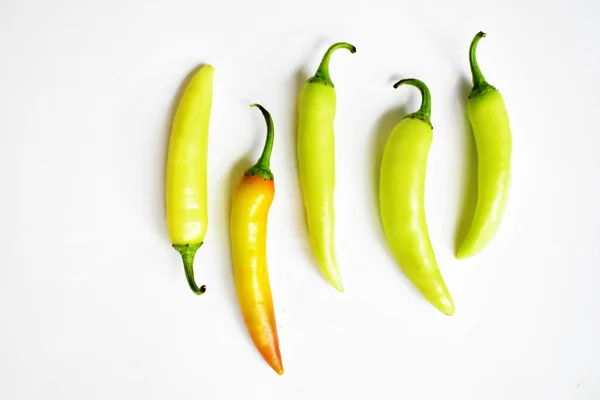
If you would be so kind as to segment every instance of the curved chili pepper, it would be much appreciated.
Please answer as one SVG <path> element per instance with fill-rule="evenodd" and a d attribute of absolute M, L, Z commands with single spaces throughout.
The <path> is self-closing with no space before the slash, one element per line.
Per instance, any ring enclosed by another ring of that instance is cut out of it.
<path fill-rule="evenodd" d="M 247 170 L 234 194 L 231 215 L 231 241 L 236 290 L 245 324 L 252 340 L 266 362 L 280 375 L 284 372 L 280 351 L 266 258 L 266 241 L 268 213 L 274 196 L 274 178 L 269 166 L 274 137 L 274 129 L 272 119 L 268 111 L 258 104 L 253 104 L 252 107 L 258 107 L 264 116 L 267 126 L 267 136 L 263 151 L 256 164 Z"/>
<path fill-rule="evenodd" d="M 430 121 L 431 107 L 430 92 L 424 83 L 416 79 L 404 79 L 395 84 L 394 89 L 406 83 L 419 89 L 422 96 L 422 103 L 418 111 L 403 118 L 392 131 L 385 145 L 381 164 L 380 183 L 380 209 L 385 235 L 393 255 L 404 273 L 432 305 L 445 314 L 450 315 L 454 314 L 454 303 L 439 270 L 428 232 L 424 207 L 424 194 L 427 160 L 433 136 L 433 129 Z"/>
<path fill-rule="evenodd" d="M 199 296 L 207 290 L 205 285 L 198 287 L 195 282 L 193 265 L 195 253 L 203 243 L 206 234 L 208 221 L 207 210 L 207 158 L 208 136 L 212 99 L 214 72 L 213 66 L 205 65 L 194 75 L 186 88 L 178 106 L 171 129 L 166 171 L 166 211 L 169 236 L 173 246 L 182 256 L 186 276 L 190 289 Z"/>
<path fill-rule="evenodd" d="M 473 81 L 473 87 L 469 95 L 467 103 L 467 113 L 471 123 L 476 144 L 478 159 L 478 197 L 474 215 L 471 225 L 464 239 L 457 252 L 457 258 L 462 259 L 475 255 L 486 247 L 492 240 L 500 226 L 508 200 L 510 177 L 512 140 L 509 119 L 503 98 L 498 90 L 486 81 L 478 65 L 476 57 L 476 48 L 480 39 L 486 35 L 480 31 L 473 39 L 470 46 L 469 57 Z"/>
<path fill-rule="evenodd" d="M 340 292 L 344 290 L 336 259 L 334 235 L 334 199 L 335 177 L 334 121 L 336 110 L 336 93 L 329 74 L 329 60 L 335 50 L 342 48 L 355 53 L 355 47 L 347 43 L 334 43 L 326 52 L 314 76 L 306 82 L 300 94 L 298 116 L 298 168 L 311 246 L 321 271 L 326 280 Z"/>

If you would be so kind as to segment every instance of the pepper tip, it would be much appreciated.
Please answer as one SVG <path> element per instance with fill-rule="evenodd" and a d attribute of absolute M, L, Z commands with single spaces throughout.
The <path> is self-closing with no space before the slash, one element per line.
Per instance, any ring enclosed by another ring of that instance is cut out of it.
<path fill-rule="evenodd" d="M 343 293 L 344 291 L 344 287 L 342 283 L 340 282 L 331 282 L 332 285 L 338 292 Z"/>
<path fill-rule="evenodd" d="M 439 304 L 436 305 L 436 308 L 443 313 L 448 316 L 453 316 L 455 311 L 455 308 L 454 303 L 452 299 L 448 297 L 442 297 L 440 300 Z"/>
<path fill-rule="evenodd" d="M 279 375 L 283 375 L 284 371 L 284 369 L 280 354 L 278 352 L 276 357 L 273 358 L 269 360 L 267 360 L 268 365 Z"/>
<path fill-rule="evenodd" d="M 331 271 L 327 271 L 323 270 L 325 280 L 339 292 L 344 292 L 344 288 L 341 277 L 339 273 L 336 266 L 335 270 Z"/>
<path fill-rule="evenodd" d="M 472 256 L 471 252 L 467 251 L 464 247 L 465 246 L 460 246 L 456 253 L 456 258 L 459 260 L 463 260 Z"/>

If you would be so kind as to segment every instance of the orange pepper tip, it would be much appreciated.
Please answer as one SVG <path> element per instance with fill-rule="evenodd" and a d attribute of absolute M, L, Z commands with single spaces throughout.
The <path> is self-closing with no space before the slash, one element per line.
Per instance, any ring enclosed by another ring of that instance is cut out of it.
<path fill-rule="evenodd" d="M 278 343 L 274 342 L 265 348 L 259 349 L 260 354 L 265 361 L 278 375 L 282 375 L 284 373 L 284 369 L 281 355 Z"/>
<path fill-rule="evenodd" d="M 275 358 L 275 357 L 268 361 L 267 361 L 269 365 L 278 375 L 282 375 L 284 373 L 284 369 L 281 358 L 279 357 Z"/>

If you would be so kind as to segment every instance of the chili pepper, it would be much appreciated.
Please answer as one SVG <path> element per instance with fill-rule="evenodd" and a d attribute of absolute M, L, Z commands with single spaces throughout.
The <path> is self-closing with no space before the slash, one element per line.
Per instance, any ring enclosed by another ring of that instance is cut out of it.
<path fill-rule="evenodd" d="M 476 57 L 476 48 L 480 39 L 486 35 L 480 31 L 472 40 L 469 52 L 470 67 L 472 72 L 473 86 L 467 101 L 467 112 L 473 131 L 477 150 L 478 162 L 478 196 L 474 216 L 469 229 L 457 252 L 457 258 L 462 259 L 475 255 L 484 249 L 492 240 L 500 226 L 508 200 L 510 181 L 511 156 L 512 140 L 509 119 L 503 98 L 499 91 L 486 81 L 478 65 Z"/>
<path fill-rule="evenodd" d="M 405 79 L 395 83 L 394 88 L 407 84 L 418 88 L 422 96 L 421 106 L 418 111 L 403 118 L 392 131 L 385 145 L 381 164 L 380 181 L 380 209 L 385 235 L 393 255 L 404 273 L 432 305 L 445 314 L 450 315 L 454 314 L 454 303 L 439 270 L 428 232 L 424 207 L 424 194 L 427 160 L 433 136 L 433 128 L 430 121 L 431 107 L 430 93 L 426 85 L 418 79 Z"/>
<path fill-rule="evenodd" d="M 355 54 L 356 48 L 350 44 L 341 42 L 331 45 L 324 55 L 315 75 L 306 82 L 301 92 L 299 100 L 298 131 L 298 161 L 299 175 L 308 227 L 309 240 L 320 269 L 326 280 L 340 292 L 344 290 L 336 259 L 334 237 L 334 194 L 335 180 L 334 121 L 336 110 L 336 93 L 329 74 L 329 60 L 335 50 L 343 48 Z"/>
<path fill-rule="evenodd" d="M 266 249 L 267 220 L 270 207 L 274 197 L 274 178 L 270 168 L 270 159 L 274 137 L 274 129 L 272 119 L 268 111 L 258 104 L 251 105 L 259 108 L 265 119 L 267 127 L 267 136 L 262 154 L 255 165 L 247 169 L 233 196 L 231 215 L 231 241 L 236 290 L 245 325 L 253 342 L 266 362 L 280 375 L 284 372 L 280 351 L 267 265 Z"/>
<path fill-rule="evenodd" d="M 199 296 L 207 290 L 205 285 L 198 287 L 195 282 L 193 265 L 195 253 L 203 243 L 207 229 L 207 158 L 208 136 L 212 99 L 214 72 L 213 66 L 205 65 L 198 70 L 189 82 L 179 103 L 172 126 L 169 144 L 166 173 L 166 210 L 169 236 L 173 246 L 182 256 L 186 276 L 190 289 Z"/>

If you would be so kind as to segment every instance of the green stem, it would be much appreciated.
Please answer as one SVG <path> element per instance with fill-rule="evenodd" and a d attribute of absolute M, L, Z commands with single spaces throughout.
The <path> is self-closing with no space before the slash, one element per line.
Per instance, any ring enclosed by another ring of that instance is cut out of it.
<path fill-rule="evenodd" d="M 410 85 L 417 88 L 420 92 L 422 97 L 421 104 L 419 110 L 412 114 L 408 115 L 408 117 L 422 120 L 426 122 L 431 126 L 430 115 L 431 117 L 431 97 L 430 92 L 428 88 L 425 83 L 420 80 L 413 78 L 408 79 L 403 79 L 398 82 L 394 84 L 394 88 L 398 88 L 400 86 L 405 84 Z"/>
<path fill-rule="evenodd" d="M 469 60 L 473 83 L 473 87 L 471 92 L 469 98 L 477 96 L 491 90 L 497 90 L 486 81 L 480 69 L 476 56 L 476 52 L 477 46 L 481 38 L 485 37 L 487 35 L 481 31 L 475 35 L 470 45 L 469 54 Z"/>
<path fill-rule="evenodd" d="M 184 269 L 187 281 L 190 288 L 195 294 L 200 295 L 204 294 L 206 291 L 206 286 L 204 285 L 197 287 L 194 277 L 194 258 L 197 250 L 201 247 L 202 243 L 199 244 L 173 245 L 174 248 L 181 254 L 184 266 Z"/>
<path fill-rule="evenodd" d="M 252 104 L 251 107 L 257 107 L 262 113 L 266 123 L 267 131 L 267 135 L 262 153 L 255 165 L 249 168 L 245 173 L 245 175 L 254 176 L 259 176 L 267 180 L 273 180 L 274 178 L 270 168 L 270 159 L 272 151 L 274 139 L 274 126 L 272 118 L 269 112 L 264 107 L 259 104 Z"/>
<path fill-rule="evenodd" d="M 320 64 L 314 76 L 308 80 L 312 83 L 320 83 L 331 86 L 334 86 L 331 80 L 329 72 L 329 63 L 332 53 L 337 50 L 341 48 L 349 50 L 352 54 L 356 52 L 356 47 L 348 43 L 344 42 L 339 42 L 330 46 L 324 55 Z"/>

